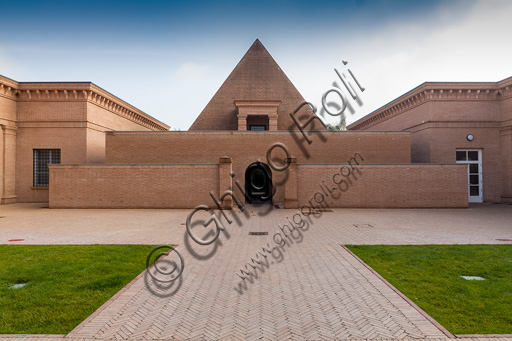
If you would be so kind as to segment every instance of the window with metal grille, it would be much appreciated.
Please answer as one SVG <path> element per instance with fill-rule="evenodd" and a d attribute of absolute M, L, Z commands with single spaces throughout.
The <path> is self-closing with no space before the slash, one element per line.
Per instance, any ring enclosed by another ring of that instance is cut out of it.
<path fill-rule="evenodd" d="M 264 131 L 266 130 L 266 126 L 264 125 L 250 125 L 250 131 Z"/>
<path fill-rule="evenodd" d="M 49 171 L 48 164 L 60 164 L 61 158 L 61 149 L 33 149 L 33 167 L 34 171 L 33 186 L 38 187 L 45 187 L 49 186 Z"/>

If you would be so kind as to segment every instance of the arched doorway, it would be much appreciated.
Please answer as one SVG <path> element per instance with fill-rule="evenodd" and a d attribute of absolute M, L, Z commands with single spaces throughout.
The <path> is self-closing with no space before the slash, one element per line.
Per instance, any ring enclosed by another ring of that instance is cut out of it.
<path fill-rule="evenodd" d="M 247 167 L 245 174 L 245 186 L 246 198 L 249 204 L 250 203 L 260 204 L 265 203 L 272 203 L 272 173 L 269 167 L 264 163 L 259 162 L 255 162 Z"/>

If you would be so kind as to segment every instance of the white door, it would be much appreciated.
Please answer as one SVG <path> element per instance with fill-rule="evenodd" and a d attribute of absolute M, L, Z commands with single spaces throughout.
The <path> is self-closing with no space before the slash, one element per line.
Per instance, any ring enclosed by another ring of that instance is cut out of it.
<path fill-rule="evenodd" d="M 456 163 L 468 164 L 468 192 L 469 202 L 483 202 L 483 190 L 482 167 L 482 151 L 474 149 L 475 150 L 456 150 Z"/>

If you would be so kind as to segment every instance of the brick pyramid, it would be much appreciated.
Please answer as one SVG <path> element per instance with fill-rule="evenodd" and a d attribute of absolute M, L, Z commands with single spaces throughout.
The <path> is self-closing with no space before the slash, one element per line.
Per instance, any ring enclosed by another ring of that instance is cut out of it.
<path fill-rule="evenodd" d="M 234 100 L 260 100 L 264 101 L 277 100 L 281 101 L 278 114 L 278 130 L 298 129 L 288 113 L 294 112 L 305 100 L 260 41 L 257 39 L 252 45 L 222 85 L 188 130 L 238 130 L 237 112 Z M 305 106 L 297 113 L 298 117 L 314 114 L 309 106 Z M 307 128 L 318 130 L 325 130 L 318 120 L 314 120 Z"/>

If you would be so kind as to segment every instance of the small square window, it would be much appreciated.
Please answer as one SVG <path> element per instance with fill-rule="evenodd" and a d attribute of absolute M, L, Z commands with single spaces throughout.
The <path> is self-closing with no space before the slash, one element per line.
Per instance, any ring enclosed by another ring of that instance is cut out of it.
<path fill-rule="evenodd" d="M 468 151 L 468 161 L 478 161 L 478 151 Z"/>
<path fill-rule="evenodd" d="M 45 187 L 49 186 L 49 171 L 48 164 L 60 164 L 61 154 L 60 149 L 33 149 L 33 187 Z"/>
<path fill-rule="evenodd" d="M 466 155 L 466 151 L 456 151 L 456 161 L 465 161 L 467 160 Z"/>
<path fill-rule="evenodd" d="M 250 131 L 265 131 L 266 129 L 266 125 L 250 125 Z"/>

